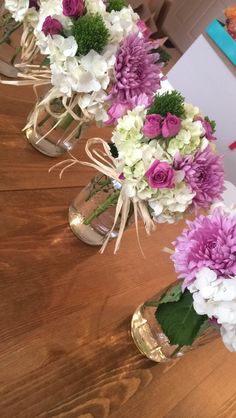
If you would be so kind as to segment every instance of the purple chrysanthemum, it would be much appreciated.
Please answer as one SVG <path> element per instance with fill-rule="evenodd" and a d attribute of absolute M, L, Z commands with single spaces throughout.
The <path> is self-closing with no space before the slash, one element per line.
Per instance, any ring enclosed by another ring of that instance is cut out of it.
<path fill-rule="evenodd" d="M 207 208 L 218 199 L 219 200 L 224 189 L 224 170 L 222 161 L 222 157 L 212 152 L 210 147 L 208 147 L 203 151 L 199 151 L 194 155 L 187 156 L 181 159 L 177 156 L 176 163 L 176 169 L 182 169 L 185 173 L 185 180 L 191 188 L 196 194 L 193 200 L 193 206 Z"/>
<path fill-rule="evenodd" d="M 192 222 L 187 222 L 188 226 L 173 244 L 175 247 L 175 252 L 171 257 L 174 262 L 176 271 L 180 273 L 180 277 L 185 279 L 184 284 L 185 286 L 194 280 L 196 272 L 203 267 L 207 267 L 214 271 L 218 274 L 226 277 L 230 275 L 236 275 L 236 214 L 229 214 L 216 208 L 213 213 L 207 217 L 201 215 Z"/>
<path fill-rule="evenodd" d="M 124 41 L 118 51 L 114 70 L 115 74 L 115 81 L 111 91 L 111 97 L 115 97 L 117 101 L 128 102 L 134 97 L 145 93 L 149 99 L 153 99 L 153 95 L 161 86 L 161 65 L 156 63 L 160 57 L 158 53 L 151 53 L 151 51 L 154 47 L 152 43 L 143 38 L 139 38 L 138 34 L 135 33 L 128 36 Z"/>

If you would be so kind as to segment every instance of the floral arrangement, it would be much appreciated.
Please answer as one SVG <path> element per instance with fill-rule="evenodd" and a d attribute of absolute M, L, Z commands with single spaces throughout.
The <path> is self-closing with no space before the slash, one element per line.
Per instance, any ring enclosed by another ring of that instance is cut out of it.
<path fill-rule="evenodd" d="M 154 227 L 156 223 L 172 223 L 183 217 L 187 210 L 202 208 L 208 208 L 219 199 L 223 190 L 224 174 L 222 158 L 215 153 L 215 138 L 214 134 L 215 124 L 201 114 L 198 108 L 185 102 L 181 94 L 176 91 L 172 91 L 155 97 L 154 103 L 145 110 L 146 104 L 141 96 L 134 110 L 128 110 L 126 115 L 118 119 L 118 123 L 113 132 L 110 146 L 98 139 L 92 140 L 87 144 L 87 153 L 94 163 L 85 163 L 96 168 L 104 174 L 109 176 L 120 184 L 120 192 L 114 191 L 115 201 L 109 199 L 107 205 L 102 204 L 100 210 L 97 208 L 96 215 L 108 209 L 109 205 L 117 203 L 117 210 L 114 225 L 121 214 L 123 222 L 120 228 L 124 228 L 131 204 L 134 209 L 134 216 L 140 215 L 149 234 Z M 103 146 L 110 163 L 104 164 L 104 154 L 100 154 L 103 163 L 99 163 L 98 151 L 89 148 L 101 143 Z M 74 158 L 68 162 L 72 164 L 79 161 Z M 120 239 L 117 239 L 115 252 L 118 248 Z M 123 235 L 121 231 L 119 238 Z"/>
<path fill-rule="evenodd" d="M 49 110 L 53 100 L 62 99 L 64 110 L 81 123 L 94 120 L 100 123 L 113 123 L 129 109 L 135 107 L 140 96 L 144 97 L 147 105 L 152 102 L 155 92 L 160 88 L 162 76 L 161 72 L 162 64 L 160 55 L 158 51 L 159 43 L 149 39 L 151 32 L 130 6 L 126 6 L 124 0 L 111 0 L 107 1 L 97 0 L 41 0 L 39 9 L 37 13 L 37 23 L 34 30 L 37 46 L 40 52 L 45 58 L 41 66 L 36 67 L 28 65 L 26 75 L 20 75 L 25 79 L 21 82 L 37 86 L 48 83 L 52 85 L 51 89 L 41 102 L 39 101 L 26 128 L 36 124 L 38 113 L 43 106 Z M 18 9 L 17 16 L 21 13 Z"/>
<path fill-rule="evenodd" d="M 227 19 L 226 22 L 226 29 L 233 39 L 236 41 L 236 4 L 225 9 L 224 13 Z"/>
<path fill-rule="evenodd" d="M 157 308 L 155 316 L 169 340 L 171 345 L 176 345 L 180 347 L 192 345 L 198 336 L 210 326 L 214 326 L 221 334 L 225 346 L 231 351 L 236 351 L 236 208 L 227 208 L 222 204 L 218 204 L 209 216 L 200 216 L 192 222 L 188 222 L 188 226 L 173 244 L 175 248 L 174 254 L 171 256 L 180 279 L 179 283 L 169 289 L 156 304 Z"/>

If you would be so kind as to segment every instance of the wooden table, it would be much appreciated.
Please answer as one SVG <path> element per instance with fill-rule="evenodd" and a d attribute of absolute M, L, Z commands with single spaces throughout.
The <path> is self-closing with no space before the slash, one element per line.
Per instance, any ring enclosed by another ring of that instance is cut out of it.
<path fill-rule="evenodd" d="M 60 181 L 57 170 L 49 175 L 48 170 L 55 162 L 34 150 L 26 141 L 21 129 L 32 106 L 33 96 L 30 90 L 1 86 L 0 91 L 0 139 L 1 143 L 0 164 L 1 251 L 0 268 L 0 418 L 58 417 L 63 418 L 157 418 L 161 417 L 184 418 L 236 417 L 236 354 L 229 353 L 218 340 L 187 355 L 183 359 L 160 365 L 151 362 L 141 356 L 134 345 L 130 336 L 130 318 L 137 305 L 175 279 L 173 267 L 168 255 L 161 251 L 164 246 L 169 246 L 185 223 L 180 223 L 176 226 L 160 225 L 152 237 L 147 237 L 141 226 L 141 237 L 146 259 L 141 258 L 136 239 L 135 231 L 132 227 L 126 231 L 119 254 L 114 256 L 111 242 L 104 255 L 100 255 L 97 248 L 90 247 L 77 240 L 70 231 L 67 219 L 68 207 L 73 198 L 92 176 L 92 169 L 85 168 L 68 170 Z M 86 137 L 90 137 L 99 132 L 94 127 L 86 132 Z M 105 128 L 98 134 L 109 139 L 110 130 Z M 83 150 L 85 138 L 76 151 L 84 158 Z"/>

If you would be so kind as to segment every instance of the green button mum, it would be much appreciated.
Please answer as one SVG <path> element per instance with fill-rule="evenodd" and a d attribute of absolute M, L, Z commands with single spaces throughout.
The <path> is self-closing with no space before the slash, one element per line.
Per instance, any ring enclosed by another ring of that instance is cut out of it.
<path fill-rule="evenodd" d="M 113 10 L 115 11 L 119 11 L 123 9 L 126 5 L 126 2 L 123 0 L 110 0 L 107 7 L 107 11 L 110 12 Z"/>
<path fill-rule="evenodd" d="M 78 45 L 77 55 L 86 55 L 89 51 L 93 49 L 98 53 L 101 53 L 108 42 L 109 38 L 109 32 L 105 25 L 105 24 L 102 18 L 99 14 L 93 15 L 88 15 L 88 14 L 81 17 L 73 23 L 74 25 L 72 30 L 72 34 L 75 38 Z"/>

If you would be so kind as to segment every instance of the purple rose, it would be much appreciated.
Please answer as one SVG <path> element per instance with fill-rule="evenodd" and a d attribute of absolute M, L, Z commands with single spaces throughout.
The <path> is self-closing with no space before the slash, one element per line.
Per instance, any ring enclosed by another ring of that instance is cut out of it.
<path fill-rule="evenodd" d="M 62 4 L 63 6 L 63 14 L 66 16 L 73 17 L 77 17 L 82 15 L 84 10 L 84 1 L 82 0 L 63 0 Z"/>
<path fill-rule="evenodd" d="M 213 134 L 213 130 L 211 124 L 205 119 L 200 116 L 198 116 L 194 119 L 197 121 L 199 121 L 201 122 L 203 127 L 205 131 L 205 135 L 206 137 L 209 141 L 216 140 L 216 138 Z"/>
<path fill-rule="evenodd" d="M 106 122 L 106 125 L 110 125 L 116 123 L 117 119 L 125 115 L 126 112 L 132 108 L 132 106 L 130 103 L 121 101 L 119 102 L 113 103 L 111 107 L 109 108 L 107 112 L 109 116 L 109 118 Z"/>
<path fill-rule="evenodd" d="M 161 130 L 162 119 L 161 115 L 157 114 L 150 114 L 152 115 L 147 115 L 145 119 L 143 130 L 144 135 L 148 137 L 149 138 L 155 138 L 161 135 L 162 129 Z"/>
<path fill-rule="evenodd" d="M 175 172 L 171 166 L 166 162 L 160 162 L 159 160 L 155 160 L 145 174 L 146 177 L 148 177 L 148 182 L 151 187 L 156 189 L 161 188 L 173 188 L 175 187 L 174 180 L 175 176 Z"/>
<path fill-rule="evenodd" d="M 162 125 L 162 135 L 164 138 L 168 138 L 176 136 L 180 130 L 181 126 L 181 118 L 178 117 L 168 112 L 166 116 Z"/>
<path fill-rule="evenodd" d="M 62 24 L 56 19 L 51 17 L 52 16 L 47 16 L 44 22 L 42 27 L 42 31 L 46 36 L 49 35 L 55 35 L 60 33 L 61 31 L 62 33 L 63 28 Z"/>
<path fill-rule="evenodd" d="M 151 30 L 142 19 L 141 19 L 137 21 L 137 24 L 138 28 L 142 34 L 144 38 L 148 39 L 151 36 L 152 32 Z"/>

